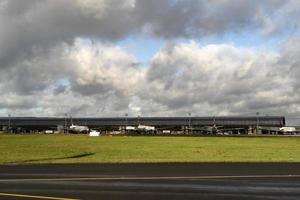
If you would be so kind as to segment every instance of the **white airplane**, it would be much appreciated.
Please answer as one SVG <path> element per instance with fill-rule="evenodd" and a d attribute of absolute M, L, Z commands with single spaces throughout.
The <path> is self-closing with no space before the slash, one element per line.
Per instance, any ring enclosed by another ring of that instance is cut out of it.
<path fill-rule="evenodd" d="M 155 131 L 155 127 L 153 126 L 141 125 L 136 126 L 138 127 L 132 126 L 126 126 L 125 129 L 127 131 L 136 131 L 140 132 L 138 131 L 143 132 L 141 131 L 145 132 L 148 132 Z"/>
<path fill-rule="evenodd" d="M 282 127 L 278 129 L 284 134 L 288 134 L 295 133 L 296 132 L 296 128 L 294 127 Z"/>
<path fill-rule="evenodd" d="M 136 127 L 132 126 L 127 126 L 124 128 L 128 131 L 131 131 L 136 130 Z"/>
<path fill-rule="evenodd" d="M 76 125 L 72 124 L 69 128 L 69 130 L 74 132 L 77 133 L 87 133 L 89 130 L 90 129 L 86 126 L 84 126 Z"/>
<path fill-rule="evenodd" d="M 139 130 L 150 131 L 154 131 L 155 129 L 155 127 L 153 126 L 139 125 L 137 127 L 133 126 L 126 126 L 126 128 L 124 129 L 129 130 Z"/>
<path fill-rule="evenodd" d="M 86 126 L 78 125 L 74 125 L 73 123 L 73 119 L 71 116 L 71 126 L 69 127 L 69 131 L 76 133 L 87 133 L 89 132 L 89 128 Z"/>
<path fill-rule="evenodd" d="M 278 133 L 283 134 L 295 134 L 299 132 L 297 131 L 296 127 L 291 127 L 291 126 L 289 127 L 279 127 L 281 128 L 275 127 L 257 127 L 261 130 L 270 132 L 274 132 L 278 134 Z"/>
<path fill-rule="evenodd" d="M 138 125 L 137 130 L 150 131 L 154 131 L 155 129 L 155 127 L 153 126 L 142 125 Z"/>

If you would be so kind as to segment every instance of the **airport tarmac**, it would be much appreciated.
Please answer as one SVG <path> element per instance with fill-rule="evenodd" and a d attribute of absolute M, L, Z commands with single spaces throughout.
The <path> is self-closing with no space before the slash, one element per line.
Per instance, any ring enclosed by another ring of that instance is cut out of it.
<path fill-rule="evenodd" d="M 58 164 L 53 165 L 49 164 L 33 165 L 4 165 L 0 166 L 0 199 L 50 199 L 57 200 L 80 199 L 218 199 L 244 199 L 280 199 L 293 200 L 300 199 L 300 163 L 192 163 L 186 164 L 170 163 L 168 164 Z"/>

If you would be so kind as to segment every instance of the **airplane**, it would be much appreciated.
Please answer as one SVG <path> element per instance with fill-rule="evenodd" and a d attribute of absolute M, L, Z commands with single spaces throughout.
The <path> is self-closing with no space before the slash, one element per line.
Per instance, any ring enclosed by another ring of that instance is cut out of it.
<path fill-rule="evenodd" d="M 87 133 L 89 132 L 89 128 L 87 126 L 75 125 L 74 126 L 73 121 L 71 117 L 71 126 L 69 128 L 70 131 L 76 133 Z"/>
<path fill-rule="evenodd" d="M 233 131 L 237 131 L 239 135 L 239 130 L 244 130 L 244 128 L 225 128 L 222 126 L 217 126 L 215 117 L 213 120 L 213 125 L 211 126 L 205 126 L 197 128 L 192 128 L 192 130 L 204 131 L 205 132 L 209 134 L 226 135 L 227 135 L 229 131 L 230 132 L 232 133 Z"/>
<path fill-rule="evenodd" d="M 221 132 L 222 131 L 218 128 L 224 127 L 222 126 L 217 126 L 216 124 L 216 120 L 214 116 L 213 121 L 213 125 L 211 126 L 205 126 L 198 128 L 193 128 L 193 130 L 198 130 L 203 131 L 210 134 L 217 134 Z"/>
<path fill-rule="evenodd" d="M 295 134 L 299 132 L 297 131 L 296 127 L 291 127 L 293 126 L 287 127 L 267 127 L 259 126 L 261 127 L 257 127 L 261 130 L 267 132 L 265 131 L 270 132 L 272 132 L 278 134 L 284 134 L 282 135 L 288 134 L 286 135 L 291 134 Z"/>
<path fill-rule="evenodd" d="M 284 134 L 289 134 L 296 133 L 297 132 L 295 127 L 280 127 L 282 128 L 278 128 L 280 129 L 278 130 Z"/>
<path fill-rule="evenodd" d="M 126 131 L 130 131 L 143 132 L 153 132 L 155 131 L 155 127 L 153 126 L 141 125 L 136 126 L 138 127 L 132 126 L 126 126 L 125 129 Z"/>
<path fill-rule="evenodd" d="M 137 130 L 150 131 L 154 131 L 155 129 L 155 127 L 153 126 L 142 125 L 138 125 Z"/>
<path fill-rule="evenodd" d="M 136 127 L 132 126 L 126 126 L 125 129 L 127 131 L 131 131 L 136 130 Z"/>
<path fill-rule="evenodd" d="M 246 129 L 242 128 L 221 128 L 224 126 L 206 126 L 202 127 L 196 127 L 191 129 L 195 131 L 200 131 L 204 132 L 208 134 L 219 135 L 227 135 L 233 132 L 237 132 L 239 134 L 240 132 L 238 131 L 242 131 Z"/>
<path fill-rule="evenodd" d="M 203 131 L 210 134 L 216 134 L 220 132 L 219 127 L 217 126 L 203 126 L 205 127 L 201 127 L 197 128 L 198 127 L 191 128 L 191 130 L 199 131 Z"/>
<path fill-rule="evenodd" d="M 88 133 L 89 129 L 87 126 L 83 126 L 77 125 L 72 124 L 69 128 L 69 130 L 75 133 Z"/>
<path fill-rule="evenodd" d="M 136 126 L 138 127 L 132 126 L 126 126 L 125 129 L 128 130 L 139 130 L 150 131 L 154 131 L 155 129 L 155 127 L 153 126 L 141 125 Z"/>

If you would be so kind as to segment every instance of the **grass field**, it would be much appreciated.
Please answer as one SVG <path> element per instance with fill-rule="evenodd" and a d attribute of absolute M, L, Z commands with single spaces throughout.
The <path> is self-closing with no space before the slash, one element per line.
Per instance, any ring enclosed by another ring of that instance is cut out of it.
<path fill-rule="evenodd" d="M 62 135 L 0 135 L 0 164 L 16 164 L 39 163 L 129 163 L 152 162 L 300 162 L 300 137 L 141 137 L 111 137 L 107 136 L 99 137 L 93 137 L 73 135 L 64 136 Z"/>

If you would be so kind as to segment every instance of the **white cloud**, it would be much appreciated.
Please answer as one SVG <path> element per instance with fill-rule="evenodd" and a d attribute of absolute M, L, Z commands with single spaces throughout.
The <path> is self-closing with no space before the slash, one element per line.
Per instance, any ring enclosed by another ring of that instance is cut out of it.
<path fill-rule="evenodd" d="M 200 46 L 194 42 L 167 45 L 156 53 L 148 64 L 142 67 L 138 64 L 138 60 L 125 48 L 106 44 L 77 40 L 76 44 L 71 46 L 63 45 L 46 52 L 36 51 L 31 59 L 20 62 L 18 69 L 24 70 L 5 70 L 6 82 L 1 82 L 0 86 L 6 95 L 0 102 L 1 106 L 7 108 L 7 113 L 14 113 L 15 115 L 62 116 L 66 113 L 75 116 L 123 116 L 125 112 L 133 116 L 141 115 L 146 116 L 173 116 L 186 115 L 188 111 L 198 116 L 209 115 L 252 114 L 257 112 L 269 114 L 297 114 L 297 105 L 300 100 L 297 92 L 299 83 L 298 77 L 299 71 L 296 65 L 299 61 L 297 44 L 300 44 L 299 40 L 293 39 L 285 44 L 279 52 L 272 52 L 260 49 L 238 47 L 231 44 L 212 45 Z M 14 74 L 14 78 L 8 78 L 10 74 Z M 35 82 L 40 87 L 35 87 Z M 22 79 L 18 78 L 27 75 Z"/>
<path fill-rule="evenodd" d="M 121 96 L 131 96 L 135 94 L 139 86 L 137 83 L 143 80 L 144 70 L 140 67 L 136 58 L 130 53 L 127 50 L 120 47 L 108 45 L 102 45 L 98 43 L 90 46 L 81 47 L 77 45 L 70 51 L 69 57 L 73 64 L 69 70 L 72 75 L 70 80 L 73 90 L 85 95 L 92 95 L 102 93 L 113 92 Z"/>
<path fill-rule="evenodd" d="M 295 101 L 300 98 L 294 95 L 291 83 L 291 74 L 286 74 L 274 73 L 274 70 L 280 70 L 285 67 L 278 64 L 282 58 L 279 53 L 254 49 L 240 48 L 228 44 L 220 45 L 210 45 L 202 47 L 193 42 L 188 44 L 180 44 L 173 46 L 167 46 L 155 55 L 149 68 L 147 74 L 148 83 L 147 94 L 141 94 L 146 99 L 151 99 L 163 105 L 167 106 L 169 110 L 193 110 L 197 113 L 202 113 L 201 108 L 205 110 L 210 109 L 217 114 L 222 113 L 229 113 L 233 114 L 244 113 L 254 113 L 258 110 L 265 110 L 267 112 L 277 112 L 278 105 L 284 105 Z M 292 111 L 287 109 L 285 113 Z"/>

